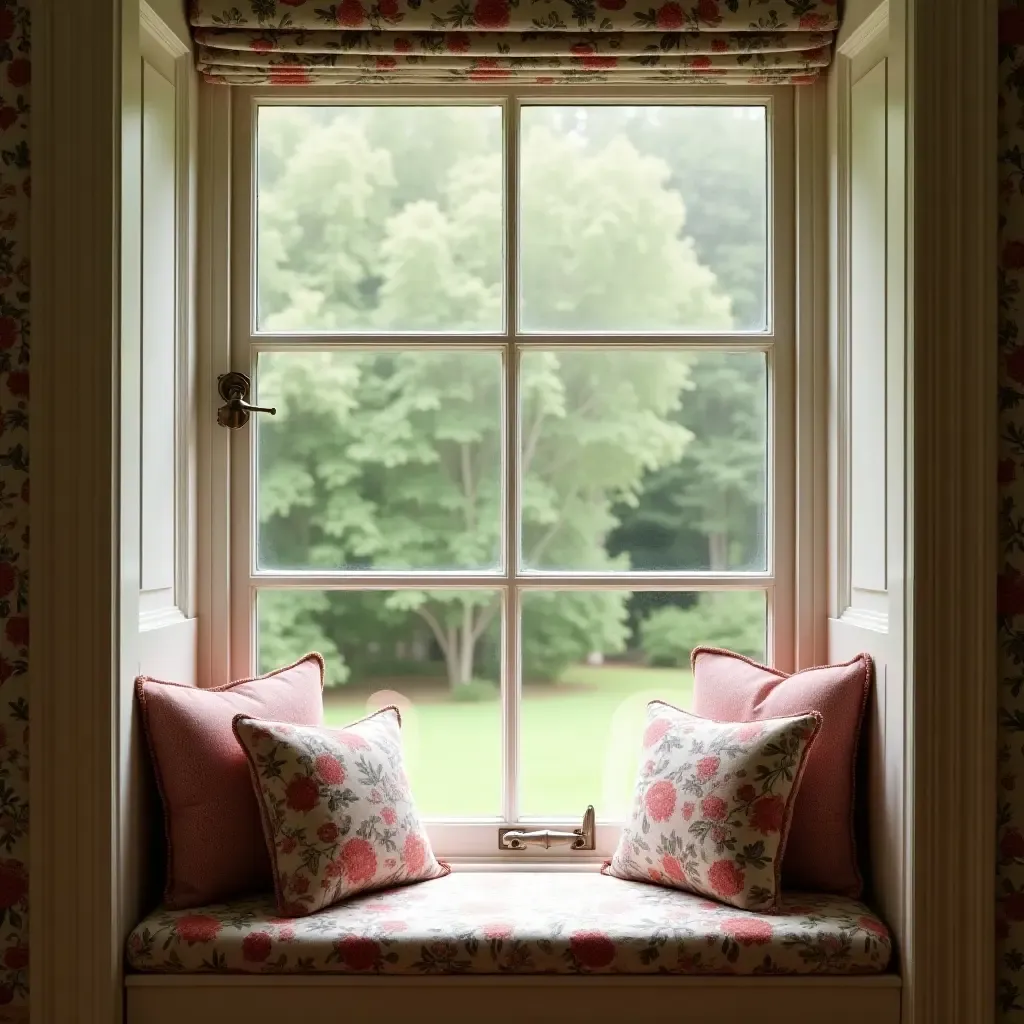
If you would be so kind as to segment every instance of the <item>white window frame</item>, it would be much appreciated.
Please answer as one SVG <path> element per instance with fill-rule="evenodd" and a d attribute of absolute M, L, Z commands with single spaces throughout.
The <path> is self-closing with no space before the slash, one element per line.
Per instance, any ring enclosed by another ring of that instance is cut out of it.
<path fill-rule="evenodd" d="M 231 215 L 206 226 L 205 320 L 210 371 L 239 370 L 254 376 L 259 351 L 381 346 L 502 351 L 507 383 L 504 413 L 507 508 L 516 508 L 516 361 L 510 354 L 520 349 L 594 345 L 595 334 L 517 334 L 515 260 L 506 259 L 506 330 L 489 335 L 258 333 L 254 302 L 255 120 L 259 105 L 319 104 L 500 104 L 504 109 L 506 203 L 514 210 L 518 194 L 517 127 L 520 107 L 534 103 L 765 105 L 768 131 L 768 326 L 764 331 L 603 336 L 611 343 L 651 347 L 701 347 L 766 353 L 769 383 L 767 566 L 766 572 L 632 572 L 626 573 L 516 572 L 517 530 L 504 529 L 504 570 L 498 573 L 272 572 L 255 568 L 252 424 L 239 431 L 207 430 L 211 523 L 209 585 L 200 597 L 208 612 L 200 649 L 209 666 L 199 676 L 214 681 L 255 675 L 255 599 L 259 588 L 290 586 L 317 589 L 482 588 L 504 590 L 504 659 L 502 669 L 504 800 L 500 817 L 427 823 L 437 854 L 460 863 L 555 868 L 589 865 L 610 855 L 622 824 L 598 817 L 596 851 L 572 854 L 563 850 L 499 852 L 496 831 L 501 826 L 576 828 L 580 820 L 524 818 L 518 814 L 515 751 L 518 740 L 518 644 L 518 594 L 530 589 L 562 588 L 654 590 L 763 589 L 767 596 L 767 658 L 784 670 L 822 662 L 824 653 L 824 474 L 816 471 L 823 460 L 822 303 L 811 298 L 823 272 L 813 253 L 822 222 L 821 97 L 818 89 L 783 87 L 761 90 L 675 86 L 672 90 L 560 87 L 543 90 L 466 86 L 439 88 L 431 93 L 376 87 L 292 89 L 266 87 L 226 90 L 231 98 L 211 97 L 203 168 L 217 183 L 231 182 Z M 508 216 L 505 252 L 516 252 L 515 217 Z"/>

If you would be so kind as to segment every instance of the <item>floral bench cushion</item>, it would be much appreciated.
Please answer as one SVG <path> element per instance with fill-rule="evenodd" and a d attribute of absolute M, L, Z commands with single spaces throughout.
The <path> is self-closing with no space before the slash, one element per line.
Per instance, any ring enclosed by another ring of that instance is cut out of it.
<path fill-rule="evenodd" d="M 770 916 L 737 910 L 682 891 L 588 873 L 455 873 L 440 879 L 362 896 L 302 919 L 277 918 L 272 895 L 184 911 L 157 910 L 137 926 L 128 939 L 128 964 L 137 971 L 173 973 L 216 972 L 422 975 L 427 974 L 731 974 L 846 975 L 884 972 L 890 960 L 891 944 L 886 926 L 862 904 L 844 897 L 806 894 L 785 895 L 780 913 Z"/>

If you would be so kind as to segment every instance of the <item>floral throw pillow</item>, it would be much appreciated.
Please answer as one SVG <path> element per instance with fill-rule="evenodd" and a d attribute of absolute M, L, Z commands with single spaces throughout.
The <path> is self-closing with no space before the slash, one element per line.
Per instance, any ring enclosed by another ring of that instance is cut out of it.
<path fill-rule="evenodd" d="M 606 874 L 693 891 L 745 910 L 772 911 L 778 908 L 780 868 L 795 797 L 810 747 L 821 722 L 816 712 L 749 723 L 724 723 L 703 719 L 656 700 L 648 705 L 648 722 L 643 739 L 643 754 L 632 814 L 611 861 L 604 868 Z"/>
<path fill-rule="evenodd" d="M 360 892 L 440 877 L 450 870 L 435 858 L 413 801 L 403 764 L 399 711 L 390 706 L 342 729 L 294 726 L 237 715 L 232 722 L 235 734 L 248 759 L 272 862 L 279 914 L 291 917 L 308 915 Z"/>

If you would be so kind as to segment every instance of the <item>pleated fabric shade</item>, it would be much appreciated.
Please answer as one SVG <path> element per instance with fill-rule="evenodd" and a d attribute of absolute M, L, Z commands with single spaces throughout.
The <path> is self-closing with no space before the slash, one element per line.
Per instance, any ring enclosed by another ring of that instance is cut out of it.
<path fill-rule="evenodd" d="M 837 0 L 673 0 L 645 7 L 644 0 L 339 0 L 192 0 L 190 15 L 196 42 L 197 65 L 208 81 L 232 85 L 275 84 L 287 85 L 388 83 L 425 84 L 510 81 L 520 84 L 587 83 L 812 84 L 829 63 L 833 37 L 839 21 Z"/>

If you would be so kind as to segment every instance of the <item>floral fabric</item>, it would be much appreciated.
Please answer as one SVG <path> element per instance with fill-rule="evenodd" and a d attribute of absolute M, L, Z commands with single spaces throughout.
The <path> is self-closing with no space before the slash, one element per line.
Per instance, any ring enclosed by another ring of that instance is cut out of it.
<path fill-rule="evenodd" d="M 270 896 L 183 912 L 158 910 L 135 927 L 127 942 L 128 965 L 139 971 L 425 975 L 448 974 L 721 974 L 846 975 L 884 972 L 890 962 L 891 944 L 886 926 L 863 905 L 844 897 L 804 894 L 786 895 L 778 915 L 769 917 L 724 906 L 689 893 L 587 873 L 486 873 L 464 872 L 416 886 L 363 896 L 298 920 L 277 918 Z"/>
<path fill-rule="evenodd" d="M 781 862 L 796 792 L 811 744 L 821 723 L 816 713 L 749 723 L 722 723 L 696 717 L 657 700 L 648 704 L 648 722 L 643 738 L 643 753 L 632 814 L 606 871 L 612 875 L 691 890 L 746 910 L 772 911 L 778 908 Z"/>
<path fill-rule="evenodd" d="M 235 733 L 248 758 L 255 789 L 263 811 L 264 827 L 274 869 L 279 914 L 289 917 L 308 915 L 361 891 L 440 877 L 449 869 L 435 858 L 413 802 L 403 765 L 399 711 L 391 706 L 340 730 L 259 721 L 240 714 L 234 718 Z"/>
<path fill-rule="evenodd" d="M 328 4 L 314 0 L 193 0 L 191 15 L 197 46 L 197 65 L 209 81 L 231 84 L 290 84 L 431 83 L 510 80 L 526 83 L 621 81 L 782 84 L 814 82 L 829 62 L 833 34 L 838 26 L 838 0 L 667 0 L 650 4 L 618 0 L 348 0 Z"/>

